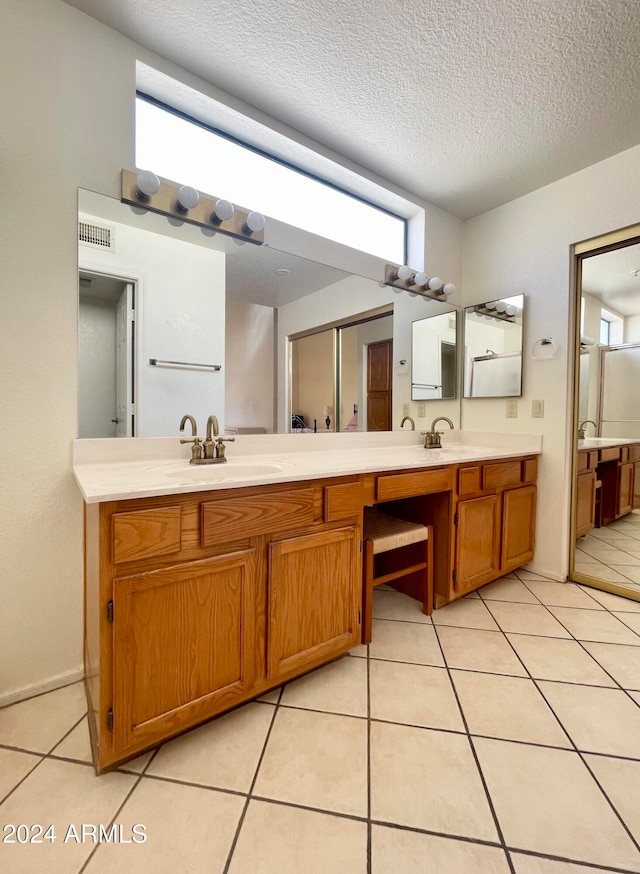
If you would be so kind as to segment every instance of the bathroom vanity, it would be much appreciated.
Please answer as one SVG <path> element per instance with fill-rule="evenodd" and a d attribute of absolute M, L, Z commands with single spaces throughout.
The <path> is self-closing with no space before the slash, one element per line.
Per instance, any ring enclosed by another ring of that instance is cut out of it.
<path fill-rule="evenodd" d="M 640 506 L 640 442 L 629 439 L 605 438 L 588 438 L 579 440 L 578 447 L 576 502 L 576 537 L 582 537 L 595 527 L 606 525 L 622 517 Z"/>
<path fill-rule="evenodd" d="M 182 458 L 162 457 L 163 445 L 174 447 L 178 441 L 77 441 L 74 471 L 85 500 L 85 664 L 91 735 L 97 771 L 102 772 L 160 742 L 337 657 L 360 643 L 362 507 L 374 504 L 396 516 L 433 525 L 435 607 L 440 607 L 532 559 L 534 544 L 537 459 L 540 437 L 506 446 L 451 444 L 430 452 L 417 443 L 418 435 L 387 434 L 316 436 L 311 452 L 306 437 L 258 437 L 239 439 L 229 463 L 204 471 Z M 135 443 L 138 459 L 105 460 L 113 443 L 121 454 L 126 443 Z M 141 443 L 152 444 L 155 459 L 144 453 Z"/>

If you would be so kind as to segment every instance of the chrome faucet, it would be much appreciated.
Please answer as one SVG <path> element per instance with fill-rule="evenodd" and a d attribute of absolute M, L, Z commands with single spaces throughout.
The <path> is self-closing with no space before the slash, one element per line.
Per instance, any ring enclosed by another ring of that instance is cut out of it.
<path fill-rule="evenodd" d="M 404 425 L 405 422 L 410 422 L 411 426 L 411 430 L 414 431 L 415 429 L 415 423 L 412 417 L 411 417 L 407 415 L 403 417 L 400 424 L 400 428 L 402 429 Z"/>
<path fill-rule="evenodd" d="M 597 431 L 598 426 L 594 421 L 590 420 L 586 420 L 579 425 L 578 434 L 578 439 L 585 439 L 585 426 L 588 424 L 592 424 Z"/>
<path fill-rule="evenodd" d="M 435 430 L 436 423 L 440 421 L 446 421 L 453 431 L 455 427 L 452 421 L 447 417 L 441 416 L 434 419 L 428 432 L 422 432 L 422 434 L 425 438 L 424 443 L 424 448 L 441 448 L 441 443 L 440 436 L 443 432 Z"/>

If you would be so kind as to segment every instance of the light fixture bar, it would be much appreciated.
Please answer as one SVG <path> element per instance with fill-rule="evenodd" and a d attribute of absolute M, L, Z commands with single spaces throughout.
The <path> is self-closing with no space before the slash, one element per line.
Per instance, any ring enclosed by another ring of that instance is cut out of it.
<path fill-rule="evenodd" d="M 151 211 L 223 233 L 259 245 L 264 243 L 264 218 L 260 213 L 244 211 L 238 208 L 228 209 L 228 202 L 201 195 L 186 200 L 186 204 L 195 203 L 190 209 L 179 203 L 179 198 L 185 202 L 185 187 L 166 180 L 159 180 L 159 187 L 148 187 L 149 194 L 143 193 L 145 186 L 138 183 L 143 174 L 123 169 L 121 177 L 121 201 Z"/>
<path fill-rule="evenodd" d="M 429 279 L 425 272 L 417 272 L 406 266 L 398 267 L 392 264 L 386 264 L 383 285 L 390 286 L 397 290 L 407 291 L 412 296 L 419 295 L 425 298 L 446 302 L 449 296 L 456 291 L 454 284 L 445 284 L 438 278 Z"/>

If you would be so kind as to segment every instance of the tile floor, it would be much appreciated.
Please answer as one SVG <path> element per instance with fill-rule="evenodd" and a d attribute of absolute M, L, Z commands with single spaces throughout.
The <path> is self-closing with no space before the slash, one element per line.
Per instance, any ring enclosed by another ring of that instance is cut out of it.
<path fill-rule="evenodd" d="M 618 583 L 632 590 L 640 592 L 640 509 L 632 512 L 607 526 L 594 529 L 576 541 L 575 570 L 605 581 Z"/>
<path fill-rule="evenodd" d="M 0 843 L 0 871 L 39 872 L 242 874 L 586 874 L 597 871 L 640 872 L 640 603 L 572 584 L 560 584 L 520 570 L 425 618 L 413 600 L 387 589 L 376 590 L 374 643 L 158 748 L 116 771 L 97 779 L 91 765 L 81 683 L 0 710 L 0 824 L 54 826 L 56 840 L 39 843 Z M 95 843 L 91 826 L 101 825 L 131 842 Z M 135 824 L 144 826 L 145 843 L 132 842 Z"/>

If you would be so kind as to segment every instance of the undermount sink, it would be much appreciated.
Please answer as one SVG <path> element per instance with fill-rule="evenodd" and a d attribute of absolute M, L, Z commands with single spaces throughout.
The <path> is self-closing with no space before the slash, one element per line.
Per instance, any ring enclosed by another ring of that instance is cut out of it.
<path fill-rule="evenodd" d="M 283 466 L 276 463 L 245 463 L 231 462 L 207 465 L 190 465 L 187 461 L 179 468 L 163 472 L 166 477 L 184 482 L 208 482 L 224 480 L 232 480 L 250 478 L 279 473 L 283 470 Z"/>

